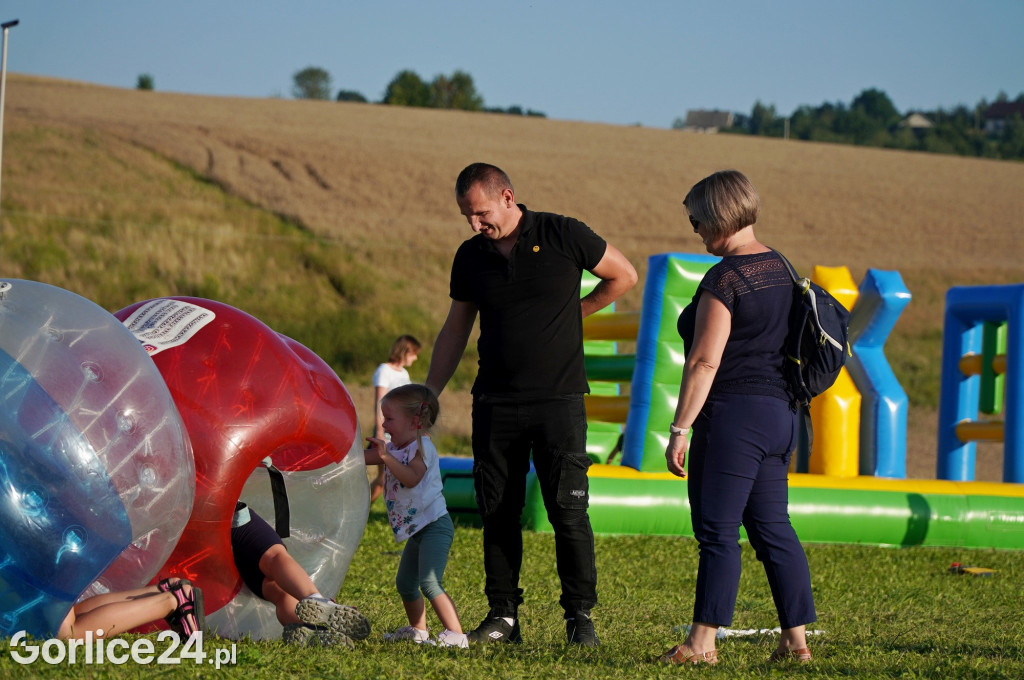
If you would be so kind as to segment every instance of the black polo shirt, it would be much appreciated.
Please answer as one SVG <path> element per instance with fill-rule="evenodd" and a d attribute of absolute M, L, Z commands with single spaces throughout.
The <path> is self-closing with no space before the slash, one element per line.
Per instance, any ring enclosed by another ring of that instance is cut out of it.
<path fill-rule="evenodd" d="M 478 374 L 473 389 L 473 394 L 493 394 L 529 398 L 588 392 L 583 356 L 580 284 L 582 271 L 591 269 L 599 263 L 606 250 L 606 242 L 581 221 L 555 214 L 530 211 L 520 204 L 523 215 L 518 239 L 507 259 L 500 254 L 492 241 L 479 234 L 464 242 L 455 255 L 451 274 L 450 295 L 453 300 L 472 303 L 479 309 L 480 325 Z"/>

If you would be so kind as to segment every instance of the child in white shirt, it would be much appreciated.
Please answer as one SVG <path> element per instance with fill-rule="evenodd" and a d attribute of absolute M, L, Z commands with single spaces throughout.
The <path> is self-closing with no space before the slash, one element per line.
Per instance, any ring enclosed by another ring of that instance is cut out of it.
<path fill-rule="evenodd" d="M 373 374 L 372 381 L 374 388 L 374 437 L 385 438 L 382 428 L 382 416 L 380 410 L 380 402 L 391 389 L 411 383 L 407 368 L 417 360 L 422 344 L 412 335 L 402 335 L 395 340 L 390 349 L 388 361 L 379 365 Z M 385 468 L 380 464 L 376 477 L 371 483 L 371 503 L 377 499 L 382 493 Z"/>
<path fill-rule="evenodd" d="M 444 500 L 437 451 L 427 433 L 439 414 L 438 399 L 428 387 L 418 384 L 410 384 L 390 390 L 382 400 L 383 430 L 391 437 L 389 443 L 378 437 L 367 437 L 372 446 L 365 451 L 366 464 L 382 464 L 386 468 L 383 493 L 390 522 L 397 542 L 406 541 L 396 578 L 396 587 L 402 599 L 410 625 L 402 627 L 385 637 L 390 640 L 412 640 L 419 643 L 430 641 L 426 620 L 424 598 L 429 601 L 445 629 L 438 635 L 437 644 L 444 646 L 467 647 L 469 642 L 462 630 L 455 606 L 441 584 L 454 534 L 454 527 Z"/>

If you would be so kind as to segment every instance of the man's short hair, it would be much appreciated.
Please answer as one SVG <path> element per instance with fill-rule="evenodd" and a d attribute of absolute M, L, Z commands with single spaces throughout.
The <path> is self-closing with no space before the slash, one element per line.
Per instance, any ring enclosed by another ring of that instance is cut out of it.
<path fill-rule="evenodd" d="M 458 176 L 455 189 L 456 198 L 463 198 L 473 186 L 479 184 L 488 195 L 500 195 L 505 189 L 514 190 L 510 179 L 506 173 L 496 166 L 484 163 L 473 163 L 465 168 Z"/>

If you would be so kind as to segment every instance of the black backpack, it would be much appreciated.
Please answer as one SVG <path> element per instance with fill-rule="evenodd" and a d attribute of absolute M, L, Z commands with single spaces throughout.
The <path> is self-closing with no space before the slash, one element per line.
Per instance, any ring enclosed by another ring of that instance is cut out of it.
<path fill-rule="evenodd" d="M 849 311 L 825 289 L 806 278 L 798 277 L 794 268 L 782 254 L 775 251 L 786 266 L 794 282 L 794 298 L 789 320 L 789 330 L 786 347 L 786 376 L 798 405 L 805 406 L 815 397 L 833 385 L 846 361 L 847 357 L 852 355 L 848 340 Z"/>

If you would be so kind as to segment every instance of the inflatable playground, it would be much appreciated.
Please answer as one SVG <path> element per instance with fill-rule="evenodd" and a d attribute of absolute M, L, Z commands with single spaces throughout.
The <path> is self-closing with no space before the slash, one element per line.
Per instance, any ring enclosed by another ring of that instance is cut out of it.
<path fill-rule="evenodd" d="M 802 441 L 791 466 L 789 510 L 794 527 L 804 542 L 876 545 L 1024 549 L 1024 405 L 1021 390 L 1024 385 L 1024 285 L 950 288 L 947 295 L 944 330 L 936 480 L 906 479 L 906 438 L 908 399 L 884 356 L 884 345 L 911 296 L 898 272 L 869 269 L 858 287 L 846 267 L 818 267 L 811 277 L 851 309 L 850 338 L 852 354 L 834 386 L 811 402 L 812 442 Z M 685 480 L 666 472 L 664 455 L 684 362 L 683 346 L 676 331 L 676 320 L 717 256 L 670 253 L 651 256 L 639 313 L 605 310 L 584 320 L 585 355 L 591 393 L 587 398 L 591 525 L 596 533 L 692 536 Z M 470 521 L 476 513 L 471 459 L 450 457 L 441 460 L 445 494 L 450 511 Z M 974 482 L 976 445 L 979 440 L 1004 443 L 1003 483 Z M 537 484 L 530 476 L 523 525 L 537 531 L 551 531 Z M 620 345 L 635 345 L 635 352 L 619 352 Z M 584 293 L 596 282 L 584 280 Z"/>

